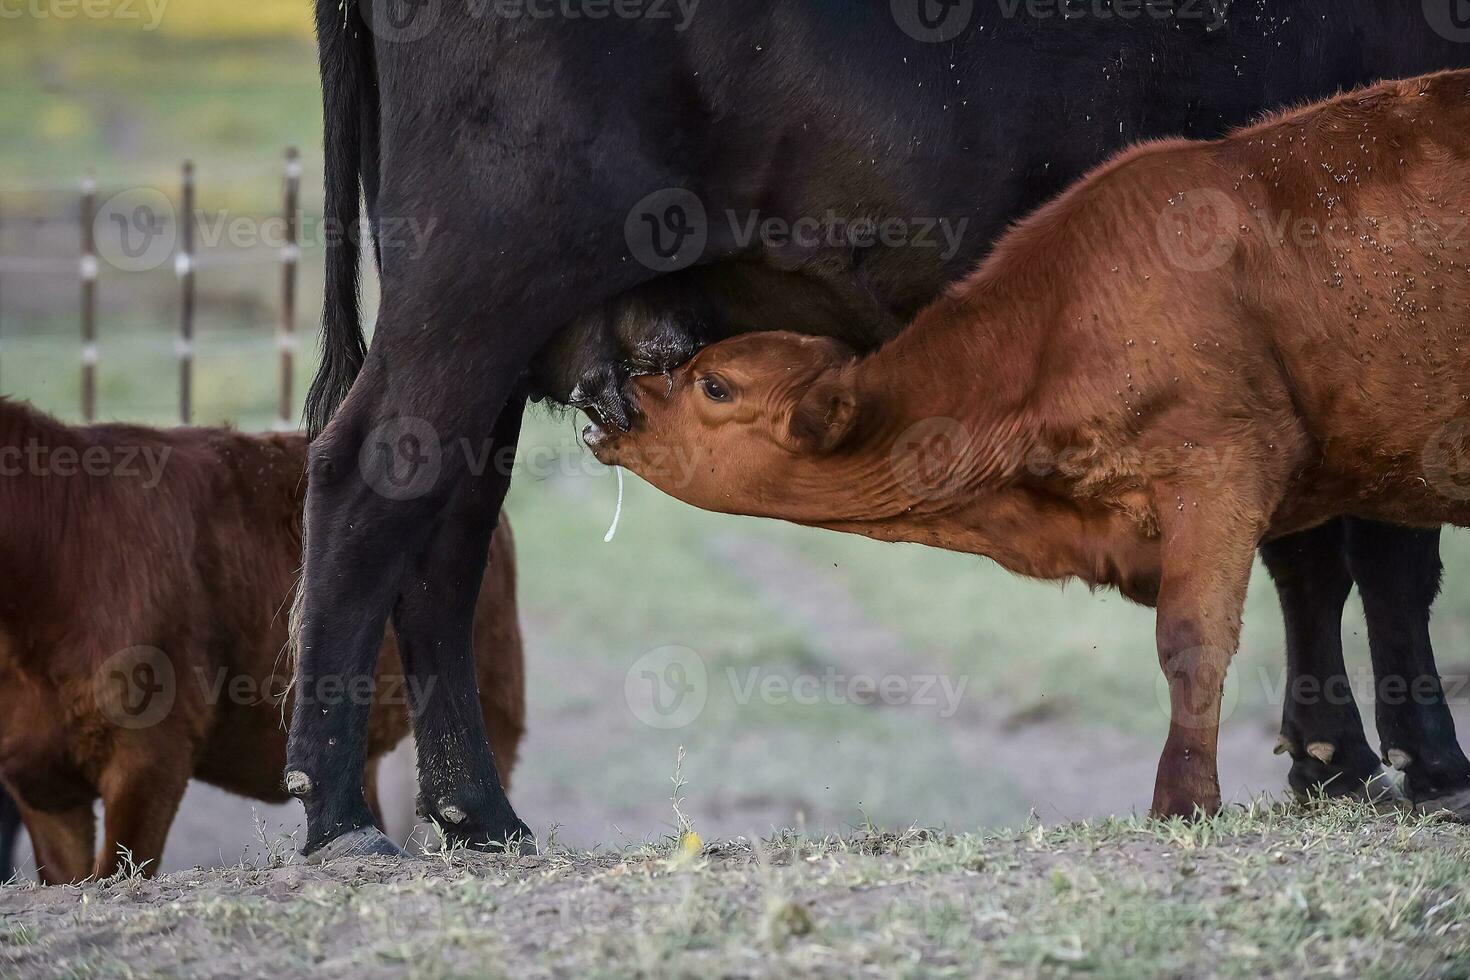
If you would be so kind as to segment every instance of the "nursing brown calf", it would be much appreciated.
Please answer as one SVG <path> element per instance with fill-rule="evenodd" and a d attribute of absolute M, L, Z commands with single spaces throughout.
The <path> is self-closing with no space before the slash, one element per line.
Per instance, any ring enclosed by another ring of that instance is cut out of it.
<path fill-rule="evenodd" d="M 25 406 L 0 399 L 0 565 L 7 585 L 0 592 L 0 782 L 16 799 L 46 883 L 115 874 L 121 848 L 148 874 L 156 871 L 177 806 L 191 777 L 264 802 L 283 802 L 287 709 L 280 702 L 292 675 L 285 655 L 289 601 L 300 560 L 306 440 L 298 435 L 248 435 L 220 429 L 154 429 L 123 425 L 69 427 Z M 480 705 L 500 773 L 509 774 L 524 727 L 524 682 L 511 533 L 503 523 L 493 539 L 493 561 L 479 595 L 474 632 Z M 385 640 L 376 687 L 357 688 L 326 678 L 314 678 L 317 698 L 373 698 L 366 772 L 368 801 L 378 813 L 372 780 L 377 764 L 410 730 L 405 699 L 437 697 L 436 678 L 402 665 L 392 636 Z M 102 846 L 96 850 L 93 804 L 100 796 L 104 809 Z"/>
<path fill-rule="evenodd" d="M 985 263 L 878 353 L 860 360 L 838 342 L 779 333 L 742 336 L 706 349 L 671 377 L 637 381 L 642 420 L 628 435 L 588 428 L 588 443 L 603 462 L 630 467 L 669 493 L 695 505 L 987 555 L 1019 574 L 1111 586 L 1157 610 L 1157 645 L 1170 690 L 1171 725 L 1158 770 L 1152 812 L 1166 817 L 1219 807 L 1216 748 L 1222 682 L 1235 649 L 1254 550 L 1260 542 L 1347 515 L 1421 526 L 1470 523 L 1470 73 L 1457 71 L 1378 86 L 1275 117 L 1218 141 L 1142 145 L 1100 168 L 1005 236 Z M 1418 803 L 1470 815 L 1470 793 Z M 1382 746 L 1400 768 L 1413 764 L 1401 746 Z"/>

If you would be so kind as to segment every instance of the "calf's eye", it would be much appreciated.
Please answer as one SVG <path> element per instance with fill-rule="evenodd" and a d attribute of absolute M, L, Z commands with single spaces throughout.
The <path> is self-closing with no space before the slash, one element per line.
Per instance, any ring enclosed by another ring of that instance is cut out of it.
<path fill-rule="evenodd" d="M 705 397 L 714 402 L 726 402 L 730 400 L 730 393 L 727 387 L 715 376 L 706 376 L 699 380 L 698 385 Z"/>

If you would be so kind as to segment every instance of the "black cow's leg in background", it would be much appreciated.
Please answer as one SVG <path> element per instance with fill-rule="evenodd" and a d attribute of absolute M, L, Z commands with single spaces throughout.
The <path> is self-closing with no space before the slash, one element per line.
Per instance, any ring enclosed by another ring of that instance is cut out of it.
<path fill-rule="evenodd" d="M 1342 612 L 1353 583 L 1344 554 L 1345 525 L 1341 520 L 1261 545 L 1260 553 L 1277 589 L 1285 621 L 1287 670 L 1279 751 L 1288 751 L 1293 759 L 1288 781 L 1297 794 L 1324 791 L 1330 795 L 1354 794 L 1388 787 L 1385 781 L 1373 779 L 1381 774 L 1380 762 L 1365 739 L 1362 721 L 1346 673 L 1341 640 Z"/>
<path fill-rule="evenodd" d="M 1406 793 L 1416 806 L 1426 810 L 1449 809 L 1470 820 L 1470 762 L 1461 750 L 1435 662 L 1429 630 L 1430 610 L 1440 588 L 1439 530 L 1414 529 L 1355 519 L 1347 522 L 1347 551 L 1351 572 L 1363 599 L 1375 676 L 1376 719 L 1383 757 L 1404 773 Z"/>
<path fill-rule="evenodd" d="M 450 842 L 483 848 L 503 847 L 515 836 L 528 843 L 532 835 L 509 806 L 487 739 L 471 641 L 475 612 L 489 545 L 510 481 L 512 459 L 517 445 L 526 398 L 523 386 L 505 405 L 488 445 L 477 447 L 477 470 L 463 475 L 460 488 L 438 522 L 428 547 L 409 568 L 392 617 L 405 667 L 415 727 L 420 817 L 436 821 Z"/>

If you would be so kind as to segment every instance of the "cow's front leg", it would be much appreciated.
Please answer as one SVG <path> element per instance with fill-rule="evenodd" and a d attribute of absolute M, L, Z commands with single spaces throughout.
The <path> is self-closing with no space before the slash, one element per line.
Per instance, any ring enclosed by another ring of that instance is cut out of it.
<path fill-rule="evenodd" d="M 507 403 L 480 458 L 484 463 L 465 475 L 434 529 L 430 545 L 410 567 L 392 617 L 404 666 L 414 722 L 419 789 L 418 814 L 436 822 L 449 841 L 482 850 L 533 844 L 531 832 L 511 808 L 487 738 L 472 642 L 475 614 L 490 542 L 511 477 L 510 462 L 517 446 L 526 397 L 521 389 Z"/>
<path fill-rule="evenodd" d="M 1353 583 L 1347 567 L 1345 521 L 1336 519 L 1318 527 L 1263 544 L 1259 552 L 1277 588 L 1285 624 L 1287 677 L 1278 752 L 1290 753 L 1289 785 L 1298 794 L 1323 793 L 1334 796 L 1354 795 L 1375 799 L 1393 795 L 1394 789 L 1366 738 L 1345 665 L 1341 639 L 1342 613 Z"/>
<path fill-rule="evenodd" d="M 1375 677 L 1375 710 L 1381 750 L 1386 760 L 1404 773 L 1405 791 L 1417 809 L 1427 812 L 1447 810 L 1461 820 L 1470 822 L 1470 762 L 1461 748 L 1435 660 L 1429 629 L 1430 611 L 1440 588 L 1439 530 L 1414 529 L 1355 519 L 1348 522 L 1347 549 L 1350 568 L 1363 600 Z"/>
<path fill-rule="evenodd" d="M 1217 764 L 1217 746 L 1225 675 L 1238 645 L 1241 617 L 1255 550 L 1264 524 L 1254 511 L 1215 488 L 1184 486 L 1160 494 L 1162 534 L 1162 572 L 1156 622 L 1158 654 L 1168 685 L 1170 709 L 1169 735 L 1159 762 L 1151 814 L 1161 818 L 1215 813 L 1221 804 Z"/>

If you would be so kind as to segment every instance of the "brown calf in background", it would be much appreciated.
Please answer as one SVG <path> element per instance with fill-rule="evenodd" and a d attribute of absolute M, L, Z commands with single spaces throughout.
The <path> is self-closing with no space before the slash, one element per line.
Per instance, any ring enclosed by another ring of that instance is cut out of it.
<path fill-rule="evenodd" d="M 1346 515 L 1417 526 L 1470 525 L 1470 72 L 1453 72 L 1376 86 L 1273 118 L 1214 142 L 1175 141 L 1141 146 L 1105 165 L 1006 235 L 988 260 L 878 353 L 860 360 L 838 342 L 777 333 L 742 336 L 706 349 L 672 377 L 638 380 L 641 422 L 626 435 L 589 427 L 587 439 L 601 461 L 632 468 L 674 496 L 700 506 L 982 554 L 1021 574 L 1110 586 L 1157 609 L 1157 650 L 1170 687 L 1171 724 L 1156 783 L 1152 810 L 1163 817 L 1219 808 L 1216 748 L 1223 681 L 1237 640 L 1256 545 Z M 1416 805 L 1470 817 L 1470 793 L 1416 784 L 1414 744 L 1384 744 L 1383 755 L 1404 771 Z M 1288 749 L 1330 760 L 1331 742 Z"/>
<path fill-rule="evenodd" d="M 300 561 L 306 439 L 296 434 L 251 435 L 206 428 L 160 430 L 130 425 L 68 426 L 20 404 L 0 399 L 0 564 L 6 583 L 0 594 L 0 782 L 15 797 L 45 883 L 114 875 L 123 848 L 146 873 L 156 872 L 171 822 L 190 777 L 269 803 L 289 799 L 282 784 L 289 708 L 280 702 L 292 675 L 286 655 L 289 601 Z M 477 606 L 474 637 L 481 708 L 499 771 L 508 779 L 524 727 L 523 655 L 516 607 L 513 543 L 508 525 L 501 522 Z M 403 670 L 393 636 L 385 637 L 376 689 L 358 690 L 319 677 L 319 697 L 374 698 L 365 777 L 369 802 L 378 814 L 374 781 L 377 761 L 409 733 L 408 697 L 434 697 L 433 682 Z M 103 846 L 96 848 L 93 804 L 100 796 L 104 810 Z"/>

